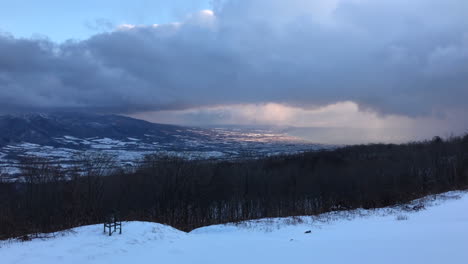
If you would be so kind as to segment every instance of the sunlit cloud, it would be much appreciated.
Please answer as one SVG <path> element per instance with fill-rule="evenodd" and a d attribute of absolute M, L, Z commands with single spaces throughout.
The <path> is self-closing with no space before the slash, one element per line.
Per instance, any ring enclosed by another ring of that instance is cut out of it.
<path fill-rule="evenodd" d="M 120 30 L 130 30 L 135 28 L 136 26 L 137 25 L 127 24 L 122 24 L 118 26 L 117 29 Z"/>
<path fill-rule="evenodd" d="M 211 10 L 203 10 L 199 12 L 207 16 L 214 16 L 214 12 Z"/>
<path fill-rule="evenodd" d="M 131 116 L 154 122 L 182 125 L 203 126 L 215 126 L 238 125 L 254 127 L 259 126 L 264 126 L 283 131 L 304 139 L 316 142 L 335 144 L 383 142 L 402 142 L 429 139 L 435 135 L 447 137 L 454 133 L 466 133 L 466 124 L 459 121 L 463 113 L 452 112 L 442 116 L 409 117 L 401 115 L 382 115 L 372 111 L 360 109 L 356 103 L 349 101 L 345 101 L 320 107 L 306 109 L 277 103 L 251 104 L 238 104 L 170 111 L 141 112 Z"/>

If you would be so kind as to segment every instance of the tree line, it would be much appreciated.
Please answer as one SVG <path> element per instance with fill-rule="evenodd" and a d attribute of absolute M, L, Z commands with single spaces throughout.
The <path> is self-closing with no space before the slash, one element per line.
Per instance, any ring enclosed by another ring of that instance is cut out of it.
<path fill-rule="evenodd" d="M 350 146 L 337 149 L 253 159 L 230 161 L 189 160 L 175 157 L 151 155 L 145 157 L 138 167 L 133 169 L 117 168 L 113 158 L 102 154 L 82 155 L 74 166 L 65 170 L 55 163 L 39 158 L 25 158 L 22 162 L 22 180 L 16 182 L 0 181 L 0 239 L 57 231 L 84 225 L 102 223 L 109 214 L 117 210 L 123 220 L 151 221 L 167 224 L 185 231 L 208 225 L 262 218 L 321 214 L 334 210 L 345 210 L 357 208 L 376 208 L 403 203 L 427 195 L 458 189 L 466 189 L 468 185 L 468 135 L 444 140 L 438 137 L 428 141 L 403 144 L 375 144 Z"/>

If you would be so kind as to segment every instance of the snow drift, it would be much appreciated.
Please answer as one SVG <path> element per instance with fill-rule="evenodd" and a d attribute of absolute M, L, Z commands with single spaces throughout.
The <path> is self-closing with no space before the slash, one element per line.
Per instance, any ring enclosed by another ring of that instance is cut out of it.
<path fill-rule="evenodd" d="M 468 256 L 468 192 L 450 192 L 440 195 L 427 197 L 404 206 L 371 210 L 358 210 L 327 213 L 319 216 L 256 220 L 237 224 L 219 225 L 200 228 L 188 233 L 160 224 L 144 222 L 124 222 L 122 235 L 107 236 L 103 234 L 101 225 L 85 226 L 57 234 L 54 238 L 33 240 L 28 242 L 8 241 L 0 243 L 0 261 L 5 264 L 16 263 L 111 263 L 115 264 L 142 263 L 321 263 L 466 263 Z"/>

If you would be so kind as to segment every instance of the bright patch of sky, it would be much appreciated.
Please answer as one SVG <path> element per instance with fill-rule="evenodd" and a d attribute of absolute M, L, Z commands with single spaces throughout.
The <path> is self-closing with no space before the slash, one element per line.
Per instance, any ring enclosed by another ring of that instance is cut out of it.
<path fill-rule="evenodd" d="M 221 127 L 226 126 L 266 127 L 285 131 L 289 134 L 309 141 L 330 144 L 353 144 L 382 142 L 391 143 L 398 143 L 416 140 L 431 139 L 435 134 L 446 138 L 456 134 L 463 134 L 466 130 L 466 123 L 458 121 L 465 114 L 461 112 L 451 112 L 440 118 L 419 116 L 411 118 L 403 115 L 380 115 L 375 112 L 361 109 L 355 102 L 346 101 L 319 107 L 300 108 L 276 103 L 254 104 L 223 105 L 211 107 L 195 108 L 186 110 L 145 112 L 131 115 L 135 117 L 157 123 L 164 123 L 180 125 Z"/>

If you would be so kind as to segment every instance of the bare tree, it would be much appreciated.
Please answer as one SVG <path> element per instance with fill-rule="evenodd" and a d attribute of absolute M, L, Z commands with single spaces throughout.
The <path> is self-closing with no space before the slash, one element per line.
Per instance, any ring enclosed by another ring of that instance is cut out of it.
<path fill-rule="evenodd" d="M 350 146 L 332 150 L 280 156 L 226 161 L 219 160 L 185 159 L 168 155 L 152 155 L 145 157 L 135 169 L 130 171 L 118 168 L 113 157 L 100 153 L 88 153 L 76 158 L 77 162 L 67 171 L 47 159 L 25 159 L 21 166 L 25 181 L 17 183 L 0 182 L 0 238 L 32 233 L 58 230 L 75 226 L 100 222 L 111 209 L 119 209 L 122 220 L 143 220 L 165 223 L 184 230 L 190 230 L 199 226 L 267 217 L 310 215 L 336 210 L 344 210 L 356 208 L 374 208 L 404 203 L 423 196 L 456 189 L 466 189 L 468 185 L 468 136 L 397 145 L 381 144 Z"/>
<path fill-rule="evenodd" d="M 89 218 L 95 221 L 102 219 L 104 206 L 103 202 L 104 186 L 105 182 L 103 178 L 113 174 L 117 169 L 115 157 L 102 152 L 85 152 L 78 154 L 74 159 L 75 163 L 72 169 L 72 182 L 75 195 L 76 207 L 80 208 L 88 215 L 78 215 L 77 218 L 83 218 L 82 222 L 86 222 L 85 218 Z"/>

